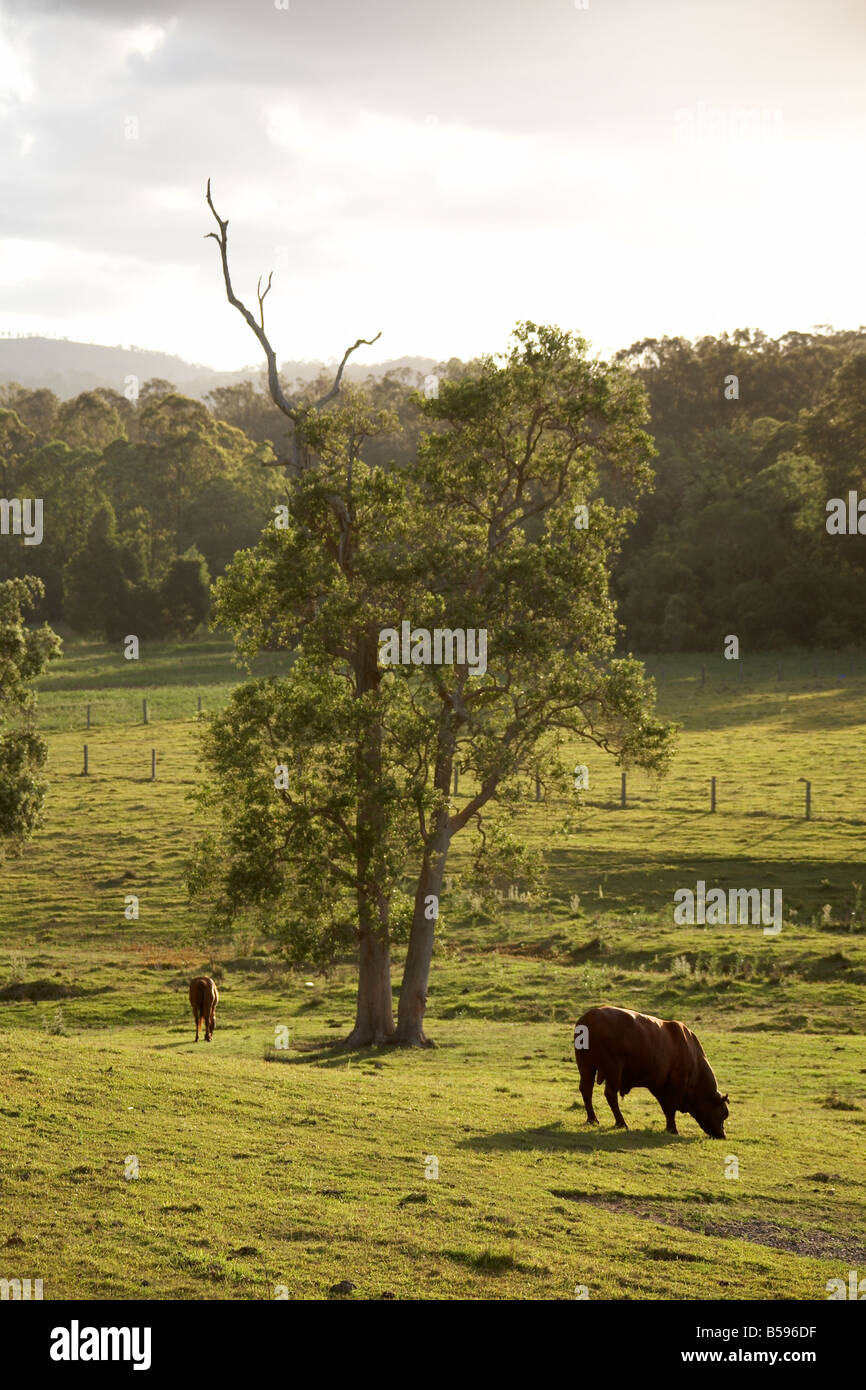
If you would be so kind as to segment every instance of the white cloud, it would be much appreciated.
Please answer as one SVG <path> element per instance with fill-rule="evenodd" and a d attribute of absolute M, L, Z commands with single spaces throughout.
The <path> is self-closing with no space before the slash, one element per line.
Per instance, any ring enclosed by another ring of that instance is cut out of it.
<path fill-rule="evenodd" d="M 132 54 L 136 54 L 148 58 L 165 42 L 168 31 L 174 24 L 173 19 L 166 27 L 147 23 L 141 24 L 132 29 L 123 31 L 118 37 L 118 50 L 124 59 Z"/>
<path fill-rule="evenodd" d="M 0 28 L 0 111 L 8 102 L 29 102 L 33 98 L 35 87 L 25 35 L 10 24 L 7 29 Z"/>
<path fill-rule="evenodd" d="M 760 11 L 730 0 L 720 25 L 714 8 L 627 0 L 577 13 L 567 4 L 531 7 L 528 0 L 441 0 L 434 13 L 386 0 L 366 0 L 363 9 L 320 0 L 277 14 L 263 7 L 168 0 L 143 10 L 140 23 L 107 1 L 70 0 L 47 14 L 43 0 L 0 28 L 0 130 L 8 156 L 0 165 L 0 200 L 4 213 L 4 326 L 146 344 L 226 367 L 251 359 L 257 344 L 225 300 L 203 192 L 210 173 L 218 209 L 229 221 L 235 288 L 250 301 L 259 272 L 277 270 L 267 318 L 279 355 L 332 357 L 356 336 L 382 330 L 381 353 L 447 356 L 499 348 L 517 317 L 533 317 L 580 329 L 608 351 L 645 334 L 696 333 L 749 324 L 774 332 L 819 321 L 857 322 L 866 315 L 852 297 L 864 198 L 858 179 L 865 94 L 853 77 L 856 24 L 831 0 L 813 30 L 792 23 L 812 14 L 808 0 L 766 0 Z M 757 106 L 783 110 L 781 140 L 707 139 L 678 144 L 676 112 L 702 106 L 733 110 Z M 124 117 L 140 117 L 140 139 L 123 139 Z M 748 45 L 736 26 L 751 15 Z"/>
<path fill-rule="evenodd" d="M 475 127 L 457 121 L 446 122 L 435 116 L 407 117 L 361 108 L 313 110 L 297 101 L 279 100 L 267 107 L 264 117 L 267 137 L 273 145 L 288 152 L 299 166 L 317 170 L 321 176 L 328 171 L 385 186 L 403 181 L 430 189 L 431 193 L 458 194 L 477 200 L 512 189 L 525 190 L 555 183 L 565 189 L 587 178 L 600 176 L 607 161 L 567 140 L 559 147 L 539 136 Z"/>

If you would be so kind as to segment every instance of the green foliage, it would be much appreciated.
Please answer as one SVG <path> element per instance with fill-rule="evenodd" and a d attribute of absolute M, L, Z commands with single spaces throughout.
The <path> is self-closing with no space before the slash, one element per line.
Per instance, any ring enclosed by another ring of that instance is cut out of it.
<path fill-rule="evenodd" d="M 33 433 L 24 425 L 15 410 L 0 408 L 0 483 L 3 489 L 3 495 L 7 498 L 13 494 L 16 466 L 26 454 L 34 439 Z"/>
<path fill-rule="evenodd" d="M 13 383 L 0 388 L 0 496 L 42 498 L 46 528 L 40 547 L 4 547 L 0 559 L 0 578 L 34 574 L 42 580 L 44 592 L 38 603 L 37 616 L 64 621 L 79 632 L 156 634 L 188 630 L 207 615 L 197 578 L 190 568 L 184 580 L 184 558 L 192 548 L 202 555 L 212 576 L 221 573 L 237 549 L 255 544 L 281 495 L 281 477 L 270 445 L 211 415 L 203 403 L 180 396 L 168 382 L 146 382 L 136 403 L 109 389 L 100 388 L 61 403 L 48 391 L 29 391 Z M 106 508 L 115 520 L 96 524 L 95 555 L 89 563 L 84 554 L 97 514 Z M 108 581 L 107 589 L 93 589 L 94 603 L 88 603 L 88 585 L 100 576 Z"/>
<path fill-rule="evenodd" d="M 31 389 L 23 387 L 16 382 L 0 384 L 0 408 L 7 408 L 15 412 L 40 445 L 48 442 L 53 437 L 53 425 L 60 402 L 53 392 L 46 388 Z"/>
<path fill-rule="evenodd" d="M 206 560 L 194 546 L 171 563 L 161 585 L 160 594 L 165 616 L 164 630 L 184 636 L 191 635 L 206 619 L 210 604 L 210 580 Z"/>
<path fill-rule="evenodd" d="M 124 568 L 124 553 L 113 508 L 105 503 L 94 516 L 80 547 L 71 557 L 64 572 L 64 610 L 72 624 L 79 631 L 105 635 L 111 641 L 125 636 L 126 600 L 129 588 Z"/>
<path fill-rule="evenodd" d="M 647 340 L 616 356 L 650 392 L 651 428 L 658 450 L 655 494 L 641 506 L 635 531 L 626 539 L 615 573 L 621 615 L 630 642 L 643 649 L 707 650 L 732 631 L 751 650 L 796 645 L 842 645 L 861 640 L 860 614 L 866 601 L 866 563 L 862 550 L 826 533 L 826 501 L 854 489 L 862 496 L 866 477 L 866 333 L 788 334 L 778 340 L 742 332 L 690 343 L 681 339 Z M 739 399 L 725 399 L 725 381 L 733 375 L 739 378 Z"/>
<path fill-rule="evenodd" d="M 54 423 L 55 436 L 73 447 L 85 447 L 101 451 L 115 440 L 124 437 L 125 432 L 120 413 L 104 393 L 89 391 L 59 405 Z"/>
<path fill-rule="evenodd" d="M 292 958 L 323 962 L 352 948 L 366 919 L 383 932 L 405 932 L 405 905 L 398 888 L 409 848 L 418 835 L 411 772 L 381 756 L 383 720 L 389 713 L 399 740 L 400 709 L 380 683 L 374 665 L 365 664 L 359 647 L 389 596 L 395 565 L 381 542 L 381 528 L 397 517 L 402 481 L 365 464 L 360 452 L 363 441 L 395 427 L 387 412 L 372 410 L 361 392 L 347 391 L 338 409 L 310 424 L 307 441 L 318 449 L 318 466 L 288 480 L 289 524 L 267 528 L 255 552 L 240 552 L 216 588 L 215 619 L 235 631 L 240 651 L 246 658 L 279 646 L 298 653 L 285 679 L 244 685 L 210 731 L 205 750 L 209 784 L 204 803 L 213 807 L 220 828 L 197 855 L 190 885 L 196 893 L 211 893 L 215 927 L 248 909 L 277 926 Z M 350 509 L 354 523 L 351 551 L 334 542 L 335 518 Z M 276 765 L 288 768 L 289 786 L 274 789 Z M 348 494 L 344 473 L 352 475 Z"/>
<path fill-rule="evenodd" d="M 118 641 L 131 632 L 141 639 L 159 638 L 169 634 L 190 635 L 206 620 L 210 602 L 210 583 L 206 561 L 193 547 L 170 563 L 160 583 L 150 576 L 146 538 L 139 530 L 120 535 L 112 507 L 106 502 L 95 514 L 87 530 L 84 544 L 74 552 L 64 571 L 64 611 L 75 629 Z"/>
<path fill-rule="evenodd" d="M 38 579 L 16 579 L 0 582 L 0 857 L 7 846 L 16 851 L 40 824 L 46 785 L 40 774 L 46 758 L 46 745 L 34 728 L 35 702 L 33 683 L 49 662 L 60 654 L 60 640 L 47 626 L 34 630 L 25 626 L 25 612 L 33 607 L 42 592 Z"/>
<path fill-rule="evenodd" d="M 600 453 L 596 461 L 600 495 L 623 514 L 634 508 L 635 523 L 610 550 L 613 593 L 625 631 L 620 647 L 700 650 L 732 630 L 751 648 L 858 642 L 857 615 L 866 600 L 866 560 L 824 530 L 826 500 L 863 487 L 866 465 L 864 438 L 864 333 L 817 331 L 770 337 L 745 331 L 690 342 L 680 338 L 646 339 L 615 356 L 625 381 L 640 382 L 649 394 L 650 412 L 645 425 L 657 448 L 654 491 L 620 474 Z M 4 552 L 0 577 L 36 573 L 46 587 L 37 616 L 73 622 L 63 605 L 63 572 L 101 504 L 113 506 L 120 536 L 144 553 L 145 564 L 135 583 L 147 582 L 155 594 L 173 560 L 195 545 L 217 578 L 238 550 L 254 548 L 277 503 L 283 502 L 288 424 L 261 388 L 249 381 L 212 392 L 207 406 L 180 396 L 170 382 L 146 381 L 136 403 L 105 387 L 61 403 L 49 390 L 0 385 L 0 496 L 42 496 L 47 524 L 42 547 Z M 426 428 L 445 430 L 405 369 L 365 386 L 368 407 L 392 422 L 363 439 L 363 462 L 385 474 L 413 467 Z M 452 384 L 479 376 L 479 364 L 451 361 L 437 368 L 443 400 Z M 141 593 L 142 620 L 158 621 L 158 601 Z M 725 399 L 725 378 L 739 376 L 739 399 Z M 329 384 L 323 378 L 300 393 L 310 400 Z M 534 538 L 539 517 L 527 516 L 520 526 Z"/>
<path fill-rule="evenodd" d="M 235 691 L 226 709 L 208 725 L 202 749 L 208 778 L 199 799 L 205 809 L 214 809 L 218 830 L 205 836 L 194 857 L 190 877 L 191 893 L 210 900 L 210 919 L 216 931 L 229 930 L 239 913 L 252 908 L 257 920 L 284 939 L 289 957 L 299 963 L 322 964 L 352 949 L 355 941 L 357 884 L 347 849 L 353 837 L 357 803 L 352 724 L 360 715 L 343 680 L 296 660 L 289 679 L 245 683 Z M 292 786 L 277 791 L 274 784 L 277 766 L 287 767 Z M 339 728 L 343 738 L 332 738 Z"/>

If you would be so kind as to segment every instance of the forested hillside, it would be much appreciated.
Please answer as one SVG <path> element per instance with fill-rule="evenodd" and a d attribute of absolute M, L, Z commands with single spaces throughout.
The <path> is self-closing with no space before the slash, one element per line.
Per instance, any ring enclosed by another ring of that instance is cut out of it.
<path fill-rule="evenodd" d="M 838 646 L 862 640 L 866 585 L 866 548 L 853 536 L 828 534 L 826 505 L 829 498 L 866 493 L 866 329 L 855 332 L 790 333 L 775 341 L 761 334 L 738 333 L 720 338 L 644 340 L 617 356 L 644 381 L 651 401 L 651 427 L 657 446 L 655 491 L 644 499 L 614 575 L 628 642 L 636 651 L 714 649 L 729 632 L 754 649 L 797 645 Z"/>
<path fill-rule="evenodd" d="M 614 572 L 625 645 L 635 650 L 698 650 L 716 646 L 729 631 L 750 647 L 837 646 L 860 641 L 866 593 L 866 550 L 850 535 L 827 534 L 827 499 L 866 491 L 866 330 L 840 332 L 827 329 L 772 338 L 745 331 L 719 337 L 647 339 L 617 354 L 617 361 L 639 377 L 647 390 L 657 455 L 655 491 L 644 496 Z M 8 383 L 0 388 L 0 497 L 43 499 L 45 522 L 42 543 L 2 547 L 0 578 L 36 573 L 46 584 L 40 617 L 113 639 L 131 631 L 144 638 L 192 631 L 208 616 L 209 586 L 237 549 L 253 545 L 280 500 L 287 422 L 252 381 L 214 389 L 205 403 L 180 395 L 171 383 L 157 379 L 146 382 L 136 401 L 103 387 L 62 402 L 52 391 Z M 376 407 L 394 412 L 398 429 L 365 445 L 368 462 L 397 466 L 414 452 L 422 419 L 411 397 L 423 378 L 407 368 L 365 384 Z M 439 376 L 458 376 L 472 367 L 454 360 L 436 369 Z M 617 486 L 601 472 L 605 492 Z"/>

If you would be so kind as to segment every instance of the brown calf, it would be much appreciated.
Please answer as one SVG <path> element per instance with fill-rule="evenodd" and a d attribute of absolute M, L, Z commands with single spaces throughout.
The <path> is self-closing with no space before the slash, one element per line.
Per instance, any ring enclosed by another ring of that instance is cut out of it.
<path fill-rule="evenodd" d="M 190 981 L 189 996 L 196 1023 L 196 1042 L 198 1042 L 200 1025 L 204 1021 L 205 1031 L 205 1041 L 211 1042 L 214 1028 L 215 1011 L 219 998 L 217 986 L 211 977 L 201 976 Z"/>

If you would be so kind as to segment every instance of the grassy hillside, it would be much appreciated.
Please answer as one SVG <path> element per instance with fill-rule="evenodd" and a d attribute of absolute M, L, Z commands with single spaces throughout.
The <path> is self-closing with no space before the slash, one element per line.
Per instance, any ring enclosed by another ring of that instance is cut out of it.
<path fill-rule="evenodd" d="M 0 907 L 0 1276 L 43 1277 L 46 1297 L 271 1297 L 281 1284 L 294 1296 L 317 1297 L 347 1278 L 360 1296 L 571 1298 L 582 1284 L 592 1297 L 826 1297 L 825 1281 L 866 1263 L 862 1216 L 866 1179 L 866 934 L 864 930 L 866 658 L 792 652 L 727 664 L 718 656 L 650 659 L 663 713 L 683 723 L 673 774 L 659 785 L 630 773 L 622 808 L 619 770 L 573 750 L 591 771 L 577 830 L 557 833 L 565 804 L 526 801 L 526 835 L 544 846 L 551 867 L 547 898 L 506 900 L 488 915 L 456 888 L 445 898 L 428 1015 L 436 1051 L 345 1054 L 333 1047 L 353 1018 L 353 975 L 348 963 L 326 978 L 286 970 L 273 944 L 246 933 L 213 942 L 187 904 L 181 871 L 193 830 L 188 794 L 196 786 L 197 698 L 214 710 L 238 678 L 226 644 L 147 648 L 136 665 L 101 647 L 74 645 L 44 679 L 39 713 L 50 747 L 49 820 L 20 860 L 4 865 Z M 622 1103 L 631 1132 L 615 1133 L 599 1092 L 600 1130 L 585 1128 L 570 1040 L 572 1020 L 603 1000 L 683 1019 L 697 1029 L 732 1108 L 727 1142 L 711 1142 L 685 1117 L 679 1139 L 664 1134 L 662 1113 L 644 1090 Z M 753 926 L 675 927 L 672 892 L 701 878 L 710 886 L 782 888 L 785 926 L 776 938 Z M 213 1045 L 195 1047 L 185 984 L 202 968 L 215 973 L 222 993 Z M 140 921 L 123 919 L 125 894 L 140 897 Z M 803 776 L 812 781 L 812 820 L 803 820 Z M 709 814 L 709 777 L 717 776 L 717 812 Z M 279 1026 L 289 1028 L 289 1049 L 274 1049 Z M 90 776 L 81 777 L 83 743 L 88 742 Z M 157 781 L 150 781 L 151 747 L 157 747 Z M 123 1176 L 134 1155 L 140 1177 Z"/>

